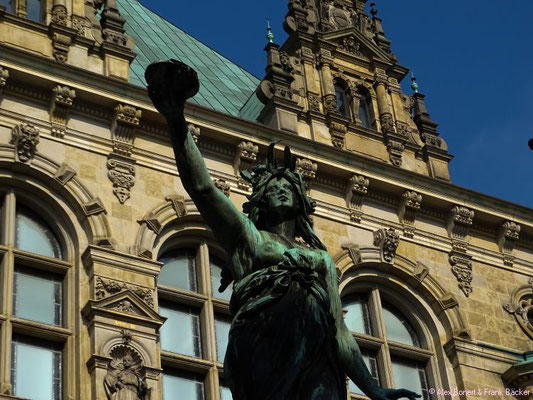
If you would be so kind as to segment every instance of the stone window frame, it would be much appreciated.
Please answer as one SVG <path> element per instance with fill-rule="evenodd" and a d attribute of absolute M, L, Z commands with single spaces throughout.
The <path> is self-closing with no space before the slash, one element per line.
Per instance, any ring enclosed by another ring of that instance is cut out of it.
<path fill-rule="evenodd" d="M 196 248 L 197 291 L 193 292 L 185 289 L 171 288 L 167 286 L 157 286 L 158 301 L 190 307 L 199 311 L 200 319 L 200 333 L 202 352 L 201 358 L 178 354 L 160 349 L 162 369 L 168 368 L 173 374 L 180 371 L 186 373 L 193 373 L 203 378 L 205 398 L 209 400 L 220 399 L 220 388 L 223 384 L 224 378 L 223 361 L 217 360 L 215 321 L 216 316 L 231 318 L 229 307 L 229 301 L 213 297 L 212 293 L 209 258 L 210 253 L 223 260 L 227 260 L 225 253 L 215 240 L 210 239 L 206 229 L 205 234 L 197 232 L 190 234 L 183 232 L 164 241 L 157 253 L 158 259 L 166 253 L 174 249 L 185 248 Z"/>
<path fill-rule="evenodd" d="M 75 284 L 74 279 L 74 271 L 72 257 L 74 253 L 72 243 L 68 238 L 67 232 L 59 222 L 44 206 L 32 202 L 29 194 L 20 190 L 10 189 L 4 191 L 0 189 L 0 293 L 0 351 L 3 355 L 0 359 L 0 382 L 6 383 L 6 387 L 1 388 L 9 394 L 13 393 L 11 378 L 12 337 L 17 336 L 22 337 L 29 341 L 34 340 L 36 344 L 46 342 L 60 347 L 62 355 L 61 396 L 65 397 L 70 391 L 75 362 L 73 330 L 74 321 L 76 317 L 72 308 L 67 305 L 75 303 L 72 301 Z M 16 266 L 54 274 L 62 279 L 62 320 L 60 326 L 28 320 L 13 315 L 14 272 Z M 26 207 L 35 209 L 55 233 L 60 243 L 63 258 L 59 259 L 36 254 L 15 248 L 16 206 L 17 202 Z"/>
<path fill-rule="evenodd" d="M 410 313 L 401 313 L 414 330 L 420 342 L 420 347 L 394 342 L 387 339 L 383 314 L 382 297 L 388 304 L 401 304 L 409 301 L 407 299 L 383 285 L 367 282 L 358 281 L 347 285 L 342 291 L 341 299 L 356 295 L 367 297 L 367 304 L 372 330 L 372 335 L 356 332 L 351 332 L 362 351 L 366 350 L 376 355 L 380 385 L 384 387 L 395 387 L 392 369 L 392 358 L 395 357 L 411 361 L 421 362 L 425 364 L 425 373 L 427 381 L 427 388 L 435 387 L 435 372 L 438 368 L 432 341 L 428 339 L 429 332 L 425 328 L 423 318 L 413 309 Z M 349 399 L 368 399 L 368 397 L 350 392 L 348 387 Z M 422 396 L 421 400 L 434 398 L 427 392 L 427 397 Z"/>
<path fill-rule="evenodd" d="M 27 19 L 27 2 L 32 0 L 12 0 L 12 9 L 10 10 L 6 8 L 6 12 L 11 13 L 9 14 L 14 14 L 22 18 Z M 36 22 L 42 24 L 47 24 L 48 15 L 52 6 L 52 0 L 41 0 L 41 13 L 39 21 L 32 20 L 30 21 Z"/>

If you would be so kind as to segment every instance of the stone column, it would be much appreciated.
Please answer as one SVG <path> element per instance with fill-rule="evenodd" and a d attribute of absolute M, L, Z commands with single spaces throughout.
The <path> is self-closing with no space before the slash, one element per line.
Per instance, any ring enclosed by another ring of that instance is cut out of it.
<path fill-rule="evenodd" d="M 328 50 L 321 50 L 320 55 L 320 77 L 322 84 L 324 106 L 327 113 L 336 113 L 337 109 L 337 105 L 335 91 L 332 74 L 331 73 L 331 65 L 332 61 L 331 52 Z"/>
<path fill-rule="evenodd" d="M 381 74 L 376 74 L 376 89 L 379 115 L 381 123 L 383 133 L 387 134 L 395 132 L 393 119 L 392 117 L 392 113 L 389 102 L 389 97 L 387 91 L 387 80 L 386 75 L 381 77 Z"/>

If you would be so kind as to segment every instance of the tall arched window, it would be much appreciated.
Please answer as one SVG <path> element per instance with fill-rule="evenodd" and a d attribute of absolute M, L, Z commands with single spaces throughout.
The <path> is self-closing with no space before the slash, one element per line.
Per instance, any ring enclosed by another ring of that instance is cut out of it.
<path fill-rule="evenodd" d="M 10 349 L 0 348 L 0 353 L 10 354 L 10 376 L 12 389 L 11 394 L 19 398 L 58 399 L 64 397 L 62 393 L 63 371 L 67 370 L 63 363 L 63 355 L 66 338 L 65 332 L 70 322 L 66 318 L 65 281 L 71 265 L 64 260 L 66 253 L 64 236 L 56 223 L 49 223 L 58 219 L 45 214 L 44 210 L 36 206 L 30 206 L 18 192 L 12 191 L 0 196 L 1 201 L 0 238 L 0 258 L 2 258 L 2 279 L 11 283 L 0 288 L 8 291 L 1 294 L 4 299 L 12 298 L 12 302 L 0 302 L 0 314 L 8 322 L 11 335 Z"/>
<path fill-rule="evenodd" d="M 160 340 L 162 353 L 163 381 L 163 398 L 170 400 L 180 396 L 191 400 L 206 399 L 206 387 L 217 387 L 222 399 L 231 399 L 231 392 L 221 384 L 222 379 L 218 375 L 217 371 L 222 370 L 231 322 L 229 315 L 229 300 L 231 296 L 231 286 L 221 294 L 218 290 L 225 265 L 224 255 L 213 242 L 212 246 L 202 239 L 179 239 L 174 241 L 170 247 L 164 248 L 159 259 L 164 264 L 158 279 L 159 307 L 160 314 L 168 319 L 160 329 Z M 195 366 L 196 373 L 190 373 L 191 365 Z"/>
<path fill-rule="evenodd" d="M 345 314 L 345 322 L 348 328 L 354 335 L 360 347 L 363 358 L 371 374 L 378 384 L 385 387 L 406 388 L 422 394 L 422 399 L 429 400 L 427 368 L 428 362 L 433 354 L 421 334 L 421 330 L 416 328 L 412 321 L 392 304 L 399 304 L 397 299 L 389 298 L 386 291 L 374 289 L 364 293 L 351 294 L 343 297 L 343 306 Z M 364 393 L 350 380 L 349 385 L 349 392 L 354 395 L 360 395 Z"/>
<path fill-rule="evenodd" d="M 362 126 L 367 129 L 372 129 L 372 100 L 370 96 L 364 91 L 360 91 L 360 97 L 358 113 L 358 117 L 361 122 Z"/>
<path fill-rule="evenodd" d="M 335 91 L 337 106 L 337 110 L 341 116 L 350 117 L 349 108 L 349 99 L 347 95 L 346 88 L 345 90 L 344 86 L 339 83 L 335 84 Z"/>

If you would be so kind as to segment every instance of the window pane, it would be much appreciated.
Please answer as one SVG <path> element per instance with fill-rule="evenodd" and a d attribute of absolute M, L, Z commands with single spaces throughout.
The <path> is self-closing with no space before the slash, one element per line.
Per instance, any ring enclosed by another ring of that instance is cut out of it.
<path fill-rule="evenodd" d="M 62 284 L 60 279 L 54 275 L 24 268 L 16 267 L 14 277 L 14 291 L 13 300 L 14 314 L 18 317 L 49 324 L 61 325 L 62 321 Z"/>
<path fill-rule="evenodd" d="M 383 313 L 387 338 L 388 340 L 410 345 L 415 346 L 419 346 L 419 342 L 416 334 L 411 326 L 403 316 L 391 306 L 383 302 Z"/>
<path fill-rule="evenodd" d="M 12 12 L 13 9 L 12 0 L 0 0 L 0 6 L 2 6 L 6 8 L 6 11 L 11 12 Z"/>
<path fill-rule="evenodd" d="M 196 264 L 196 249 L 178 249 L 164 255 L 158 260 L 164 264 L 158 278 L 158 284 L 193 291 L 197 291 Z"/>
<path fill-rule="evenodd" d="M 216 317 L 215 320 L 216 343 L 217 353 L 217 361 L 224 362 L 225 355 L 228 344 L 229 335 L 231 324 L 229 319 L 218 317 Z"/>
<path fill-rule="evenodd" d="M 50 257 L 61 258 L 60 244 L 57 238 L 49 226 L 39 217 L 30 211 L 23 208 L 18 208 L 16 215 L 16 241 L 15 245 L 19 249 L 46 256 Z"/>
<path fill-rule="evenodd" d="M 347 111 L 346 98 L 345 92 L 341 87 L 336 85 L 335 87 L 335 91 L 337 104 L 337 108 L 340 114 L 345 116 L 347 115 Z"/>
<path fill-rule="evenodd" d="M 34 21 L 41 22 L 42 20 L 42 15 L 41 0 L 27 0 L 27 18 Z"/>
<path fill-rule="evenodd" d="M 429 399 L 428 391 L 427 378 L 423 364 L 418 362 L 400 359 L 396 359 L 392 358 L 392 365 L 395 387 L 399 389 L 402 388 L 408 389 L 422 395 L 424 400 Z"/>
<path fill-rule="evenodd" d="M 190 308 L 183 306 L 178 306 L 167 303 L 162 303 L 159 311 L 161 315 L 168 318 L 160 330 L 160 334 L 161 348 L 167 351 L 197 357 L 201 357 L 200 326 L 198 313 Z"/>
<path fill-rule="evenodd" d="M 361 119 L 362 125 L 363 127 L 369 129 L 371 128 L 370 114 L 370 104 L 368 96 L 362 95 L 360 100 L 358 114 L 360 121 Z"/>
<path fill-rule="evenodd" d="M 370 372 L 371 376 L 375 379 L 377 384 L 379 385 L 379 375 L 377 366 L 377 362 L 375 354 L 372 354 L 370 351 L 361 349 L 361 353 L 364 361 L 366 365 Z M 364 395 L 363 391 L 357 387 L 357 386 L 350 378 L 349 383 L 349 392 L 357 394 Z"/>
<path fill-rule="evenodd" d="M 343 300 L 343 310 L 345 310 L 344 318 L 346 326 L 350 331 L 368 334 L 371 335 L 371 326 L 366 298 L 362 296 L 351 296 Z"/>
<path fill-rule="evenodd" d="M 193 400 L 202 400 L 205 398 L 204 393 L 204 384 L 197 376 L 188 374 L 170 374 L 164 371 L 163 376 L 163 399 L 170 400 L 182 399 Z"/>
<path fill-rule="evenodd" d="M 33 344 L 27 339 L 21 339 L 14 337 L 12 344 L 12 357 L 11 376 L 13 387 L 13 392 L 15 396 L 35 400 L 59 400 L 61 389 L 61 352 L 52 346 L 44 346 Z"/>
<path fill-rule="evenodd" d="M 233 399 L 231 391 L 228 387 L 222 386 L 220 388 L 221 400 L 231 400 Z"/>
<path fill-rule="evenodd" d="M 218 290 L 221 284 L 222 271 L 226 263 L 214 255 L 210 255 L 211 284 L 212 290 L 212 296 L 218 298 L 229 301 L 231 297 L 232 291 L 231 285 L 226 288 L 224 292 L 220 293 Z"/>

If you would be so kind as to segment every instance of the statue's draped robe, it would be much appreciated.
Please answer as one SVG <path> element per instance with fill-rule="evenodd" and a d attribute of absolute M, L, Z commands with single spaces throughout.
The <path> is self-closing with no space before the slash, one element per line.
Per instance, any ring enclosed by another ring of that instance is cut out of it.
<path fill-rule="evenodd" d="M 235 251 L 231 262 L 249 273 L 235 285 L 230 307 L 234 314 L 225 361 L 226 380 L 232 391 L 234 400 L 346 400 L 346 380 L 337 357 L 334 320 L 330 312 L 330 301 L 326 287 L 325 264 L 317 265 L 316 257 L 308 257 L 313 251 L 304 247 L 290 250 L 291 255 L 276 265 L 253 271 L 254 243 L 249 240 Z"/>

